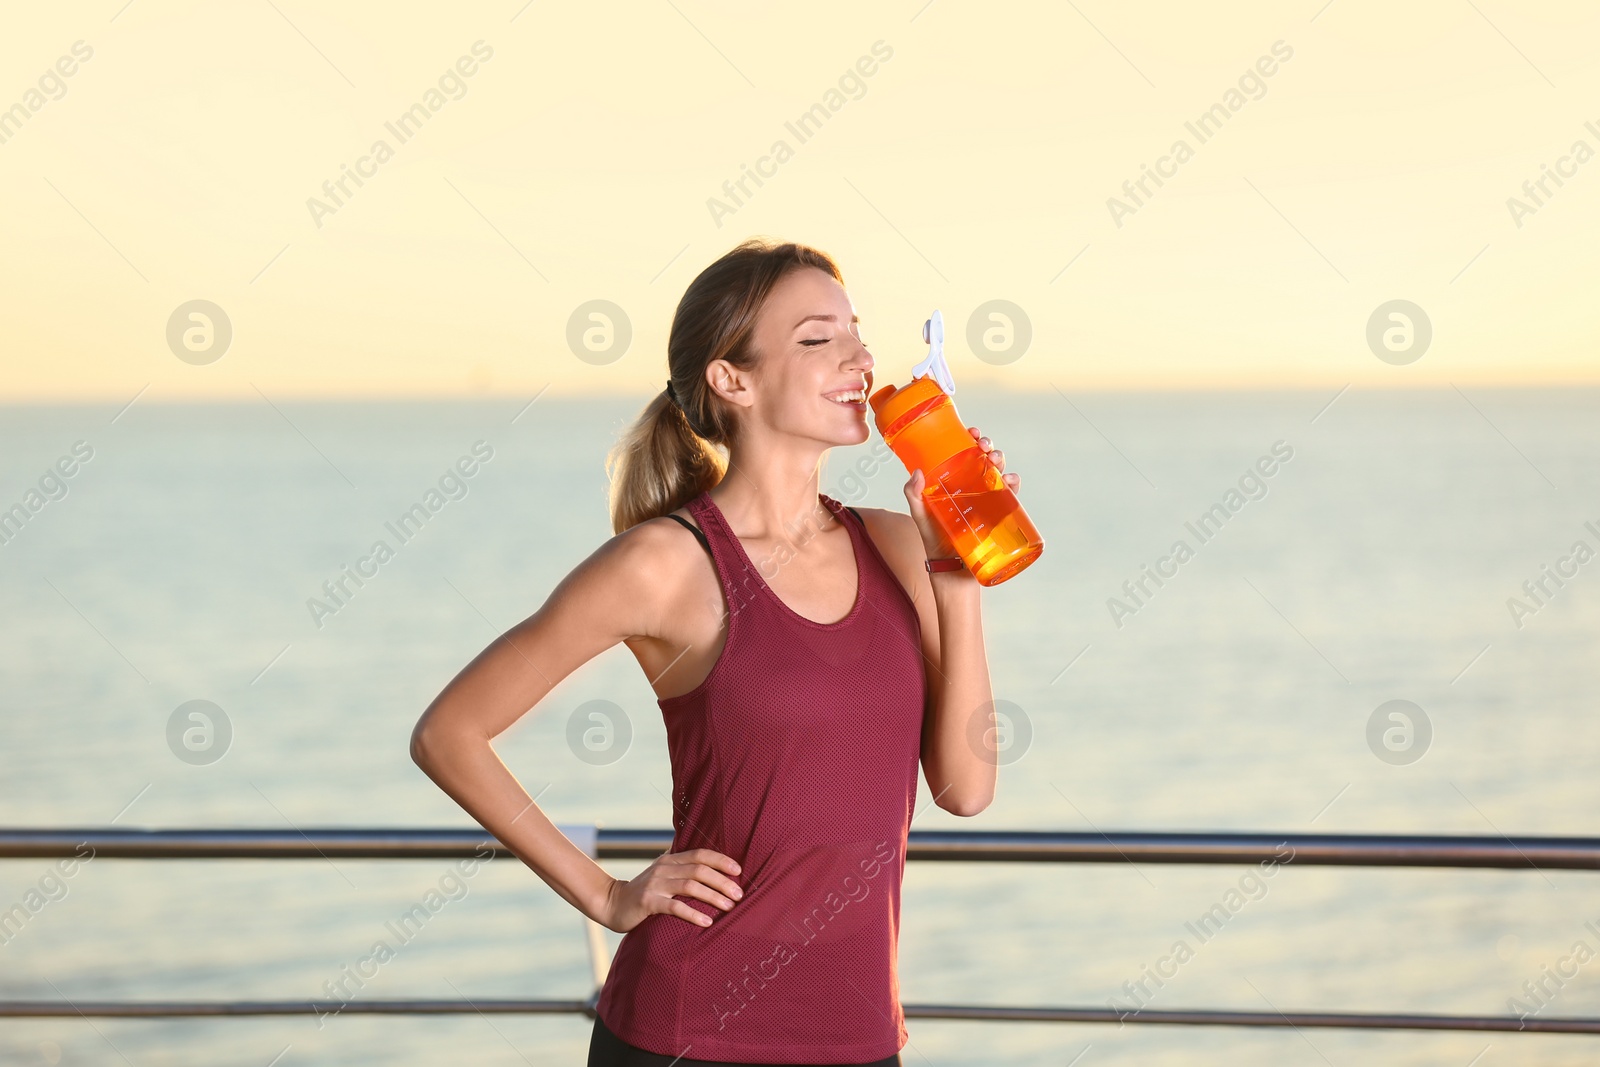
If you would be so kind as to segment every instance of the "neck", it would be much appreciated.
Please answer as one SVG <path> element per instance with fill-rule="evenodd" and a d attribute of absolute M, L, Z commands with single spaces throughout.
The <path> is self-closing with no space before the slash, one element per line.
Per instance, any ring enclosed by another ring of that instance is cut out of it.
<path fill-rule="evenodd" d="M 770 541 L 793 546 L 805 543 L 812 534 L 835 523 L 834 518 L 819 498 L 819 479 L 823 452 L 815 448 L 767 449 L 730 449 L 726 475 L 711 493 L 720 509 L 743 538 Z"/>

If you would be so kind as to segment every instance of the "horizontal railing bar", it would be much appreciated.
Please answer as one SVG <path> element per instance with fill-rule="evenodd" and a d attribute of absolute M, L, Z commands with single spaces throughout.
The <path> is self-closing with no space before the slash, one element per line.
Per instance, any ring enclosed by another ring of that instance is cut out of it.
<path fill-rule="evenodd" d="M 1454 1031 L 1507 1031 L 1600 1034 L 1600 1019 L 1568 1017 L 1526 1018 L 1507 1016 L 1379 1013 L 1227 1011 L 1206 1009 L 1121 1011 L 1104 1008 L 968 1006 L 907 1004 L 902 1007 L 906 1018 L 980 1021 L 1096 1023 L 1128 1024 Z M 404 999 L 353 1001 L 341 1005 L 316 1005 L 306 1001 L 0 1001 L 0 1017 L 115 1017 L 126 1018 L 354 1014 L 581 1014 L 594 1018 L 594 1000 L 484 999 Z"/>
<path fill-rule="evenodd" d="M 1600 869 L 1600 837 L 1174 832 L 911 831 L 907 859 L 923 861 L 1197 864 L 1251 864 L 1268 861 L 1298 865 L 1386 866 L 1521 869 Z M 452 859 L 472 856 L 487 844 L 500 859 L 513 854 L 479 829 L 244 829 L 0 828 L 0 859 L 71 857 L 89 849 L 96 858 L 161 859 Z M 671 847 L 671 830 L 599 829 L 596 850 L 601 859 L 651 859 Z"/>
<path fill-rule="evenodd" d="M 983 1006 L 905 1005 L 903 1011 L 908 1018 L 1034 1022 L 1117 1023 L 1157 1025 L 1194 1025 L 1260 1027 L 1311 1027 L 1353 1029 L 1393 1029 L 1450 1031 L 1512 1031 L 1558 1033 L 1600 1033 L 1600 1018 L 1556 1017 L 1523 1019 L 1513 1016 L 1457 1015 L 1400 1013 L 1262 1012 L 1197 1009 L 1122 1011 L 1106 1008 L 1012 1008 Z"/>
<path fill-rule="evenodd" d="M 98 1017 L 151 1018 L 221 1016 L 257 1016 L 369 1014 L 583 1014 L 593 1017 L 593 1004 L 582 1000 L 502 999 L 423 999 L 362 1000 L 321 1005 L 304 1000 L 224 1001 L 121 1001 L 99 1000 L 46 1001 L 0 1001 L 0 1017 Z"/>

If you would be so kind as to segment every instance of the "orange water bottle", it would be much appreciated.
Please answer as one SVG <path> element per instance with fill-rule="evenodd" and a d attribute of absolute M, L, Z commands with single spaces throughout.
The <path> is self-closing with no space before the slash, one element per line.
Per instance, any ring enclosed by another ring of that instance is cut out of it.
<path fill-rule="evenodd" d="M 909 470 L 920 469 L 924 473 L 923 506 L 982 586 L 992 586 L 1018 574 L 1041 555 L 1045 544 L 1014 494 L 966 428 L 950 397 L 955 386 L 943 354 L 943 321 L 936 310 L 924 326 L 924 339 L 930 346 L 929 356 L 913 369 L 913 380 L 902 389 L 887 384 L 869 398 L 878 431 Z"/>

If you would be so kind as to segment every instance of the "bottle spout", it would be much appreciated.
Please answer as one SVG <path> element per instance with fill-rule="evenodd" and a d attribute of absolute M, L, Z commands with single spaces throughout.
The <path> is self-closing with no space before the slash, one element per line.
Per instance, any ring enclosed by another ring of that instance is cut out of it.
<path fill-rule="evenodd" d="M 923 331 L 923 340 L 930 345 L 928 356 L 914 367 L 912 373 L 913 379 L 930 375 L 947 394 L 953 394 L 954 388 L 953 377 L 946 361 L 944 353 L 944 325 L 940 311 L 935 310 L 924 324 Z"/>
<path fill-rule="evenodd" d="M 886 384 L 871 394 L 868 399 L 869 404 L 874 412 L 876 418 L 881 422 L 882 418 L 883 407 L 898 389 L 892 384 Z"/>

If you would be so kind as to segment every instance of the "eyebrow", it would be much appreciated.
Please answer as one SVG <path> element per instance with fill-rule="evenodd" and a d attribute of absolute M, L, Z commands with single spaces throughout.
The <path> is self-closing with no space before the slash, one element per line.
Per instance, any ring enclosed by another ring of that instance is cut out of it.
<path fill-rule="evenodd" d="M 813 314 L 807 316 L 798 322 L 794 328 L 797 329 L 808 321 L 817 320 L 822 320 L 832 322 L 836 321 L 836 316 L 829 314 Z M 859 322 L 859 315 L 852 315 L 851 322 Z"/>

